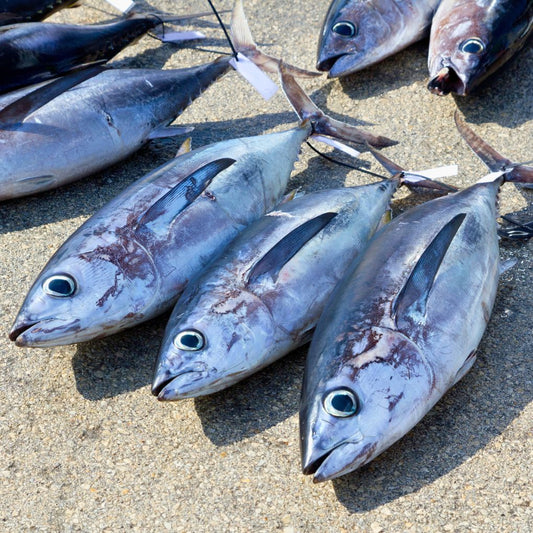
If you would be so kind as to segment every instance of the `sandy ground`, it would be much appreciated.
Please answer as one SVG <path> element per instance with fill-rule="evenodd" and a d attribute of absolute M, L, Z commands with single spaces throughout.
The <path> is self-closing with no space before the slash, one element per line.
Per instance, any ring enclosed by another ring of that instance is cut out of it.
<path fill-rule="evenodd" d="M 129 160 L 95 176 L 51 192 L 4 203 L 0 206 L 0 315 L 2 319 L 0 397 L 0 531 L 369 531 L 374 533 L 394 531 L 532 531 L 533 523 L 531 511 L 532 343 L 531 330 L 533 242 L 518 245 L 501 242 L 502 257 L 516 257 L 518 264 L 502 277 L 496 304 L 474 367 L 410 433 L 367 467 L 335 481 L 317 485 L 301 474 L 298 438 L 298 405 L 305 351 L 301 350 L 229 390 L 205 398 L 162 404 L 150 395 L 152 368 L 167 316 L 101 341 L 49 349 L 20 349 L 7 340 L 7 332 L 30 285 L 51 254 L 88 217 L 138 177 L 173 156 L 180 142 L 179 138 L 150 143 Z M 458 162 L 461 174 L 449 180 L 457 186 L 469 185 L 486 171 L 461 140 L 451 119 L 456 105 L 479 134 L 513 161 L 532 159 L 533 109 L 533 52 L 531 46 L 469 99 L 433 96 L 425 89 L 427 43 L 421 43 L 369 70 L 341 81 L 321 79 L 302 82 L 315 101 L 332 115 L 363 119 L 375 124 L 374 131 L 402 141 L 385 153 L 411 170 Z M 193 145 L 287 128 L 296 118 L 281 93 L 267 103 L 244 81 L 233 72 L 209 89 L 176 122 L 194 125 Z M 247 0 L 246 8 L 255 38 L 268 52 L 305 67 L 313 68 L 319 29 L 328 1 Z M 187 47 L 164 45 L 147 36 L 118 56 L 114 63 L 121 66 L 182 67 L 208 61 L 217 55 Z M 368 182 L 368 176 L 328 163 L 305 146 L 290 183 L 309 190 Z M 82 7 L 55 15 L 53 20 L 87 22 L 109 18 L 110 8 L 90 0 Z M 501 210 L 526 216 L 532 194 L 507 184 L 501 194 Z M 228 50 L 221 33 L 210 21 L 184 28 L 201 28 L 210 38 L 200 46 L 212 50 Z M 167 11 L 198 11 L 197 3 L 161 1 L 155 5 Z M 405 194 L 393 205 L 396 214 L 418 199 L 405 199 Z M 230 1 L 217 3 L 229 9 Z"/>

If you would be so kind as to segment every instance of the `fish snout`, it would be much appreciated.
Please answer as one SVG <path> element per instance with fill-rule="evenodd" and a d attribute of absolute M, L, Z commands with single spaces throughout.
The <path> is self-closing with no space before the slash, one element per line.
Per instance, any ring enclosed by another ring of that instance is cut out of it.
<path fill-rule="evenodd" d="M 165 368 L 157 370 L 153 382 L 151 392 L 159 401 L 171 401 L 196 396 L 196 383 L 209 375 L 208 369 L 206 363 L 198 362 L 178 369 Z"/>
<path fill-rule="evenodd" d="M 442 67 L 432 79 L 431 78 L 428 84 L 428 89 L 433 93 L 441 96 L 449 94 L 451 92 L 461 95 L 466 95 L 466 90 L 465 83 L 458 74 L 456 70 L 451 65 L 447 65 Z"/>

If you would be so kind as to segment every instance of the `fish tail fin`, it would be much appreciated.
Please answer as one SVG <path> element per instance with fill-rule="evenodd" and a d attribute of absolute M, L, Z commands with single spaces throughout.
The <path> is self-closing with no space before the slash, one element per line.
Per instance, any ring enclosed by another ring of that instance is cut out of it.
<path fill-rule="evenodd" d="M 368 149 L 383 167 L 392 175 L 393 179 L 397 179 L 401 185 L 405 185 L 411 190 L 415 192 L 420 190 L 431 191 L 441 194 L 446 194 L 457 191 L 456 187 L 451 186 L 418 173 L 408 171 L 391 160 L 378 151 L 369 146 Z"/>
<path fill-rule="evenodd" d="M 290 71 L 285 64 L 280 61 L 278 66 L 283 90 L 290 103 L 300 118 L 302 122 L 308 120 L 313 126 L 313 133 L 324 135 L 366 146 L 384 147 L 397 144 L 397 142 L 386 137 L 374 135 L 366 131 L 349 124 L 336 120 L 322 112 L 311 100 L 296 81 Z"/>
<path fill-rule="evenodd" d="M 259 49 L 253 39 L 244 11 L 242 0 L 236 0 L 232 13 L 230 30 L 231 36 L 231 40 L 236 50 L 244 55 L 265 72 L 278 73 L 278 67 L 279 59 L 266 54 Z M 294 76 L 303 77 L 314 77 L 321 76 L 321 73 L 308 71 L 291 65 L 286 65 L 286 68 L 291 71 Z"/>
<path fill-rule="evenodd" d="M 518 163 L 514 163 L 508 159 L 501 155 L 470 128 L 456 110 L 454 114 L 455 123 L 458 130 L 462 137 L 472 150 L 483 162 L 489 169 L 493 173 L 503 172 L 504 181 L 529 184 L 533 184 L 533 167 Z"/>

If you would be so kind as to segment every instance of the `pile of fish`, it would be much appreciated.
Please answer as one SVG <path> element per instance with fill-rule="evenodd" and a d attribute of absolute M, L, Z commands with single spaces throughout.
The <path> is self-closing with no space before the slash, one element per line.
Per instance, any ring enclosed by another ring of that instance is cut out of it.
<path fill-rule="evenodd" d="M 451 92 L 465 96 L 513 56 L 526 42 L 533 30 L 533 0 L 510 1 L 506 0 L 426 0 L 415 2 L 408 2 L 400 0 L 333 0 L 325 18 L 318 49 L 317 69 L 328 72 L 329 77 L 346 76 L 372 65 L 429 35 L 429 46 L 428 65 L 430 78 L 428 89 L 436 94 L 443 95 Z"/>
<path fill-rule="evenodd" d="M 471 367 L 493 306 L 499 274 L 510 265 L 500 265 L 496 219 L 498 189 L 505 182 L 533 183 L 533 168 L 507 160 L 479 138 L 456 113 L 458 131 L 489 168 L 490 174 L 462 191 L 399 167 L 378 150 L 396 142 L 331 118 L 315 106 L 293 77 L 314 75 L 262 53 L 254 43 L 239 0 L 232 15 L 232 45 L 238 55 L 191 68 L 177 70 L 107 69 L 102 63 L 163 19 L 137 13 L 115 23 L 84 28 L 78 41 L 71 37 L 80 28 L 36 22 L 11 25 L 0 36 L 0 58 L 7 73 L 0 98 L 0 201 L 43 191 L 86 176 L 128 157 L 150 139 L 184 133 L 188 128 L 168 126 L 190 103 L 240 61 L 254 69 L 280 73 L 282 88 L 301 121 L 296 127 L 279 133 L 225 140 L 193 150 L 186 140 L 176 157 L 139 179 L 86 221 L 51 258 L 27 294 L 9 336 L 17 346 L 44 347 L 95 340 L 133 326 L 173 308 L 157 359 L 152 392 L 160 401 L 188 398 L 221 391 L 310 341 L 300 408 L 302 467 L 319 482 L 341 476 L 367 463 L 408 432 Z M 424 36 L 432 18 L 431 57 L 443 56 L 438 45 L 454 32 L 442 28 L 464 12 L 443 3 L 361 2 L 335 0 L 329 9 L 322 36 L 318 68 L 336 76 L 359 70 Z M 392 175 L 375 183 L 304 194 L 284 193 L 301 145 L 312 136 L 352 153 L 369 150 Z M 457 60 L 429 60 L 439 72 L 430 84 L 433 91 L 465 93 L 495 68 L 494 55 L 501 62 L 522 45 L 532 26 L 530 4 L 506 17 L 509 37 L 506 54 L 496 53 L 489 33 L 470 30 L 476 37 L 453 36 L 471 57 L 487 49 L 490 57 L 464 75 Z M 401 185 L 440 195 L 389 221 L 389 203 Z M 400 34 L 385 42 L 379 30 L 390 18 L 391 3 L 401 12 Z M 48 39 L 55 43 L 46 54 L 31 42 Z M 501 23 L 491 19 L 492 27 L 501 32 Z M 495 9 L 493 19 L 509 8 Z M 20 20 L 35 20 L 24 12 Z"/>

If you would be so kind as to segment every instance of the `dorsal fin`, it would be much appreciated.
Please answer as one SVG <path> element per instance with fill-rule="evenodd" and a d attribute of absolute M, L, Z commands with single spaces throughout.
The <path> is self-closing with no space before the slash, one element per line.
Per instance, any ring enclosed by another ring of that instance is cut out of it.
<path fill-rule="evenodd" d="M 221 172 L 233 164 L 236 160 L 229 158 L 222 158 L 211 162 L 199 168 L 180 182 L 163 196 L 144 213 L 139 220 L 135 231 L 137 231 L 142 227 L 147 228 L 156 233 L 160 232 L 151 227 L 152 223 L 157 222 L 158 226 L 166 233 L 170 225 L 175 218 L 180 213 L 202 194 L 216 176 Z"/>
<path fill-rule="evenodd" d="M 248 285 L 255 283 L 262 276 L 268 273 L 275 281 L 282 267 L 310 240 L 328 224 L 337 214 L 333 212 L 327 212 L 307 221 L 286 235 L 257 262 L 251 270 L 247 282 Z"/>
<path fill-rule="evenodd" d="M 95 65 L 71 73 L 57 79 L 25 95 L 8 105 L 0 111 L 0 124 L 14 124 L 23 122 L 26 117 L 36 110 L 42 107 L 63 93 L 75 86 L 93 77 L 102 72 L 106 68 L 102 65 Z"/>
<path fill-rule="evenodd" d="M 432 287 L 438 271 L 447 251 L 466 215 L 465 212 L 457 215 L 444 226 L 422 254 L 401 291 L 397 297 L 393 305 L 393 314 L 396 318 L 397 324 L 411 314 L 424 315 L 428 296 Z"/>

